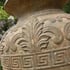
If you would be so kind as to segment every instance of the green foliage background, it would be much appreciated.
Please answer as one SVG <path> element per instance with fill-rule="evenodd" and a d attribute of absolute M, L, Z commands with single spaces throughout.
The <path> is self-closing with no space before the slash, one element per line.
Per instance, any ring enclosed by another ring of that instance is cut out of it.
<path fill-rule="evenodd" d="M 8 30 L 13 25 L 16 24 L 17 20 L 16 18 L 14 20 L 11 19 L 10 21 L 8 18 L 9 18 L 10 15 L 4 9 L 3 5 L 4 5 L 5 0 L 0 0 L 0 36 L 2 36 L 6 30 Z M 1 27 L 2 24 L 4 22 L 3 26 Z M 13 20 L 13 23 L 12 23 Z M 13 23 L 15 23 L 13 24 Z M 2 35 L 1 34 L 2 34 Z M 1 39 L 1 38 L 0 38 Z"/>
<path fill-rule="evenodd" d="M 5 0 L 0 0 L 0 20 L 4 20 L 8 18 L 9 16 L 3 8 L 3 7 Z M 1 61 L 0 64 L 0 70 L 3 70 L 1 65 Z M 0 32 L 1 34 L 1 29 Z"/>
<path fill-rule="evenodd" d="M 4 6 L 3 5 L 6 0 L 0 0 L 0 6 Z"/>
<path fill-rule="evenodd" d="M 66 13 L 70 13 L 70 0 L 64 5 L 63 9 Z"/>
<path fill-rule="evenodd" d="M 9 16 L 3 8 L 3 7 L 5 0 L 0 0 L 0 20 L 3 19 L 7 19 Z"/>
<path fill-rule="evenodd" d="M 3 6 L 0 6 L 0 20 L 3 19 L 7 19 L 9 16 L 3 8 Z"/>

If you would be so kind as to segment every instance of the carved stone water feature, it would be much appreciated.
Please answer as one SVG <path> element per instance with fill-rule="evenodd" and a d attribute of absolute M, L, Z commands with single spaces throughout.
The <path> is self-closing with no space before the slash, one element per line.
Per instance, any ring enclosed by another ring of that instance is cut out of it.
<path fill-rule="evenodd" d="M 7 31 L 4 35 L 1 41 L 1 46 L 0 50 L 1 54 L 1 61 L 3 68 L 3 70 L 70 70 L 70 15 L 65 13 L 61 10 L 60 10 L 62 7 L 68 0 L 8 0 L 8 2 L 6 4 L 5 8 L 7 12 L 18 17 L 18 23 Z"/>

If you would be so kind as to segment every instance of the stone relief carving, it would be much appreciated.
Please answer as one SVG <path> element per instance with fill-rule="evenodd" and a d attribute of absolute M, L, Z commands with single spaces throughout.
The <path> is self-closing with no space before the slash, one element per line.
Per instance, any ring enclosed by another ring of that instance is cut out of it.
<path fill-rule="evenodd" d="M 20 48 L 19 47 L 23 49 L 24 52 L 30 52 L 37 51 L 37 48 L 39 52 L 40 51 L 43 49 L 47 49 L 48 46 L 51 40 L 52 40 L 53 43 L 57 45 L 62 43 L 64 38 L 61 30 L 58 28 L 54 26 L 50 26 L 44 27 L 44 22 L 41 23 L 37 20 L 39 19 L 34 18 L 32 21 L 26 24 L 20 28 L 21 30 L 21 32 L 19 33 L 14 34 L 14 36 L 10 39 L 12 40 L 8 40 L 8 39 L 7 37 L 5 45 L 7 43 L 5 50 L 5 54 L 6 52 L 10 52 L 11 49 L 11 53 L 14 52 L 15 52 L 19 49 L 16 48 Z M 6 39 L 6 35 L 7 35 L 6 33 L 5 37 Z M 13 34 L 13 31 L 12 32 Z"/>
<path fill-rule="evenodd" d="M 62 31 L 58 28 L 54 26 L 50 26 L 52 25 L 45 27 L 44 24 L 45 24 L 43 20 L 42 24 L 41 21 L 40 23 L 38 19 L 34 18 L 32 21 L 26 24 L 21 28 L 21 32 L 16 34 L 12 37 L 11 41 L 10 42 L 7 38 L 6 42 L 9 44 L 6 46 L 9 46 L 6 51 L 6 53 L 9 49 L 10 48 L 14 53 L 17 49 L 17 45 L 19 47 L 20 45 L 21 49 L 22 47 L 24 51 L 28 51 L 29 50 L 28 48 L 33 49 L 32 48 L 34 49 L 34 47 L 38 47 L 36 48 L 40 47 L 40 49 L 44 49 L 47 48 L 48 44 L 49 45 L 50 40 L 52 40 L 56 45 L 57 43 L 57 45 L 62 43 L 64 38 Z M 68 39 L 69 35 L 68 37 L 69 34 L 69 26 L 70 24 L 68 23 L 67 23 L 64 28 L 65 36 L 68 40 L 69 38 Z M 10 29 L 10 32 L 14 33 L 12 32 L 15 30 L 11 31 L 13 29 Z M 6 33 L 4 37 L 6 38 L 6 35 L 9 35 Z M 25 47 L 29 47 L 27 48 Z"/>
<path fill-rule="evenodd" d="M 53 9 L 56 8 L 62 8 L 62 6 L 69 0 L 8 0 L 6 5 L 5 8 L 7 12 L 12 14 L 18 17 L 19 19 L 17 25 L 14 26 L 7 31 L 4 35 L 0 43 L 0 53 L 1 61 L 3 68 L 3 70 L 70 70 L 70 36 L 70 15 L 65 13 L 59 9 Z M 54 8 L 52 9 L 45 10 L 48 8 Z"/>
<path fill-rule="evenodd" d="M 70 41 L 70 22 L 66 24 L 64 30 L 66 39 Z"/>
<path fill-rule="evenodd" d="M 48 18 L 48 19 L 46 18 L 40 22 L 38 18 L 39 17 L 32 17 L 34 18 L 30 20 L 26 23 L 23 24 L 25 25 L 18 26 L 18 24 L 12 28 L 8 31 L 6 33 L 1 41 L 1 44 L 4 46 L 2 47 L 3 53 L 1 54 L 5 54 L 1 57 L 2 59 L 2 64 L 4 69 L 9 70 L 37 70 L 44 69 L 53 68 L 51 69 L 58 67 L 64 66 L 66 65 L 70 65 L 70 61 L 69 60 L 70 56 L 69 53 L 70 49 L 69 42 L 69 27 L 70 23 L 69 19 L 66 18 L 68 17 L 60 17 L 56 16 L 53 20 Z M 57 26 L 54 24 L 60 25 L 62 24 L 61 29 L 60 26 Z M 47 24 L 49 23 L 46 21 L 51 21 L 51 23 Z M 65 18 L 67 22 L 64 22 L 66 21 L 62 18 Z M 54 21 L 55 19 L 55 23 Z M 57 17 L 59 18 L 56 18 Z"/>

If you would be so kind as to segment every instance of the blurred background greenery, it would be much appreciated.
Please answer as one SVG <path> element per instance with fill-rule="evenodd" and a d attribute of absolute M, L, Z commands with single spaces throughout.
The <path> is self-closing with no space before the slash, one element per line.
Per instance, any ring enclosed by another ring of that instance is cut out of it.
<path fill-rule="evenodd" d="M 0 0 L 0 38 L 1 40 L 2 36 L 5 32 L 7 30 L 12 26 L 16 24 L 17 23 L 17 19 L 7 13 L 4 9 L 4 4 L 6 0 Z M 69 1 L 69 2 L 66 3 L 63 8 L 63 11 L 67 13 L 70 13 L 70 4 L 70 0 Z M 2 70 L 2 67 L 0 62 L 0 70 Z"/>
<path fill-rule="evenodd" d="M 0 6 L 3 6 L 6 0 L 0 0 Z"/>
<path fill-rule="evenodd" d="M 6 0 L 0 0 L 0 41 L 2 37 L 5 32 L 6 31 L 12 26 L 16 24 L 17 20 L 16 18 L 8 14 L 4 9 L 4 4 Z M 1 61 L 0 64 L 0 70 L 3 70 L 1 65 Z"/>
<path fill-rule="evenodd" d="M 0 38 L 1 40 L 2 36 L 5 32 L 6 31 L 12 26 L 16 24 L 17 20 L 14 16 L 9 15 L 4 9 L 4 4 L 6 0 L 0 0 Z"/>
<path fill-rule="evenodd" d="M 70 0 L 63 6 L 63 11 L 67 13 L 70 13 Z"/>

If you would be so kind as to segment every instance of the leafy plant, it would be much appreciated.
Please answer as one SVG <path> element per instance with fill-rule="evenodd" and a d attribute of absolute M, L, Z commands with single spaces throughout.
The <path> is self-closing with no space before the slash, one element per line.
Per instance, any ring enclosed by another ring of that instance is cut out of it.
<path fill-rule="evenodd" d="M 70 0 L 64 5 L 63 9 L 66 13 L 70 13 Z"/>
<path fill-rule="evenodd" d="M 7 0 L 0 0 L 0 6 L 3 6 L 5 1 Z"/>
<path fill-rule="evenodd" d="M 3 8 L 3 6 L 0 6 L 0 20 L 3 19 L 7 19 L 9 16 Z"/>

